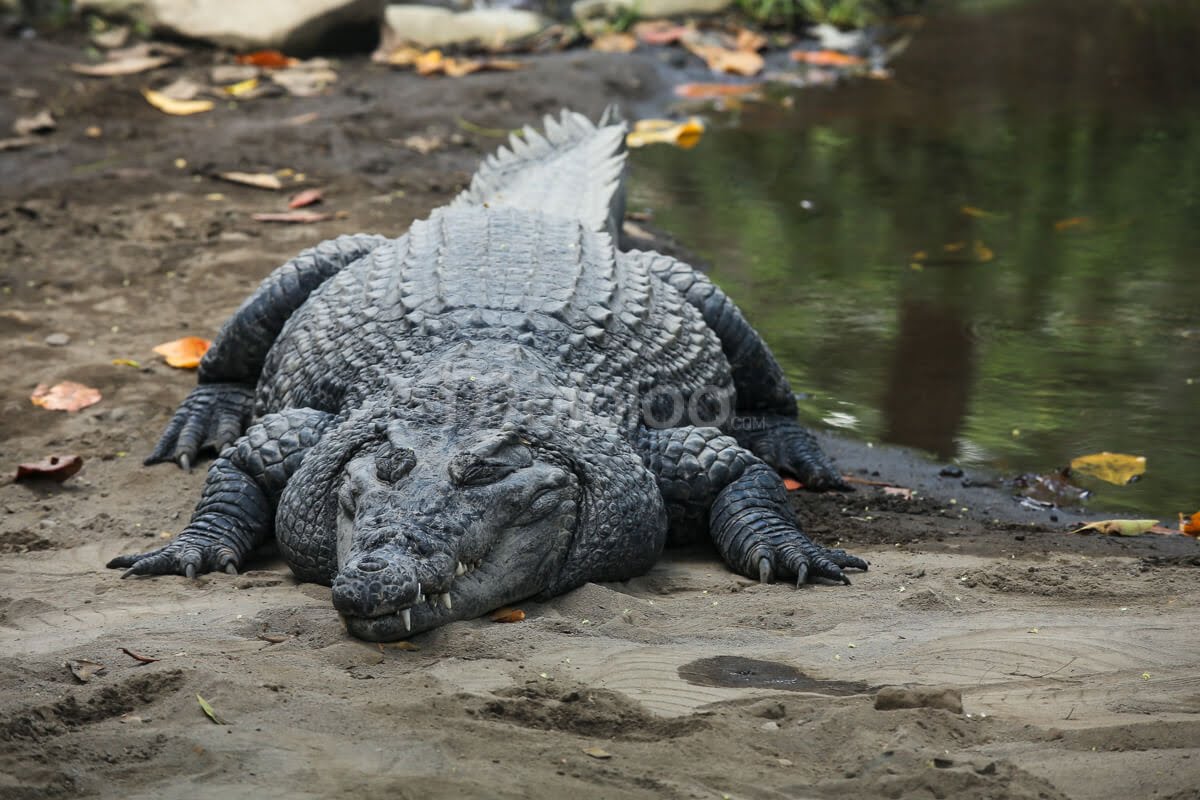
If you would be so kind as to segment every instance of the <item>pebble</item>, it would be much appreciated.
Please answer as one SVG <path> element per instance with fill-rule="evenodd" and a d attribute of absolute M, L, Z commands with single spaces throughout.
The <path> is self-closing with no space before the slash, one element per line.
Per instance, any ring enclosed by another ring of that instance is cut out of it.
<path fill-rule="evenodd" d="M 70 336 L 64 333 L 58 332 L 46 336 L 44 340 L 45 344 L 52 346 L 67 346 L 70 342 Z"/>

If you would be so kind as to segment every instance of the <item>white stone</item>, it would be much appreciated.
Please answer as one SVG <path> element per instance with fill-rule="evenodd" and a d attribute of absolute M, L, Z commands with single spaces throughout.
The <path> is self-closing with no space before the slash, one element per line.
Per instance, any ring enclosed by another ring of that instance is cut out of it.
<path fill-rule="evenodd" d="M 81 11 L 140 21 L 156 32 L 199 40 L 240 51 L 274 48 L 290 53 L 309 51 L 327 43 L 322 38 L 332 30 L 345 25 L 376 24 L 382 19 L 385 0 L 253 0 L 235 3 L 224 0 L 77 0 L 76 6 Z"/>
<path fill-rule="evenodd" d="M 550 22 L 546 17 L 531 11 L 515 9 L 481 9 L 457 13 L 443 8 L 415 5 L 391 5 L 386 9 L 384 41 L 397 44 L 406 43 L 425 48 L 467 43 L 477 41 L 486 46 L 498 46 L 536 34 L 545 28 Z"/>

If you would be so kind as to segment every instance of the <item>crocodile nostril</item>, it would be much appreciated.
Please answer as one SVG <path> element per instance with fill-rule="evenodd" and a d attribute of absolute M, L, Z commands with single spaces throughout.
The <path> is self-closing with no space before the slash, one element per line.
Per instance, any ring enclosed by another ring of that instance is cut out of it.
<path fill-rule="evenodd" d="M 368 557 L 360 560 L 357 565 L 357 569 L 362 572 L 377 572 L 382 570 L 388 565 L 383 559 Z"/>

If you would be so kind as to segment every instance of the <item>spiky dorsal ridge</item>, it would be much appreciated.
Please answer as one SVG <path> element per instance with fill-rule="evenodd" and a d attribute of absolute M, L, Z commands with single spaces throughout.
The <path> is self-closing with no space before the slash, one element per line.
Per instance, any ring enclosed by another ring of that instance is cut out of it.
<path fill-rule="evenodd" d="M 544 135 L 528 126 L 510 138 L 509 144 L 488 157 L 473 176 L 470 186 L 454 200 L 451 206 L 472 205 L 502 206 L 535 210 L 578 219 L 590 230 L 615 232 L 623 211 L 624 143 L 626 125 L 610 107 L 596 124 L 577 112 L 564 110 L 558 119 L 548 115 L 544 122 Z"/>

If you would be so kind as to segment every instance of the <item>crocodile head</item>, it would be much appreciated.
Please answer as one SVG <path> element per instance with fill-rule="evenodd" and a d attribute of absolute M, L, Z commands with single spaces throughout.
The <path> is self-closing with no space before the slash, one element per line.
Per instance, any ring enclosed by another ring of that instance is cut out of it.
<path fill-rule="evenodd" d="M 345 462 L 336 481 L 336 575 L 332 582 L 333 602 L 351 634 L 370 641 L 396 640 L 458 619 L 471 618 L 547 590 L 555 580 L 567 557 L 580 508 L 580 478 L 555 447 L 512 429 L 477 430 L 459 433 L 442 428 L 432 431 L 394 422 L 380 440 L 367 443 Z"/>

